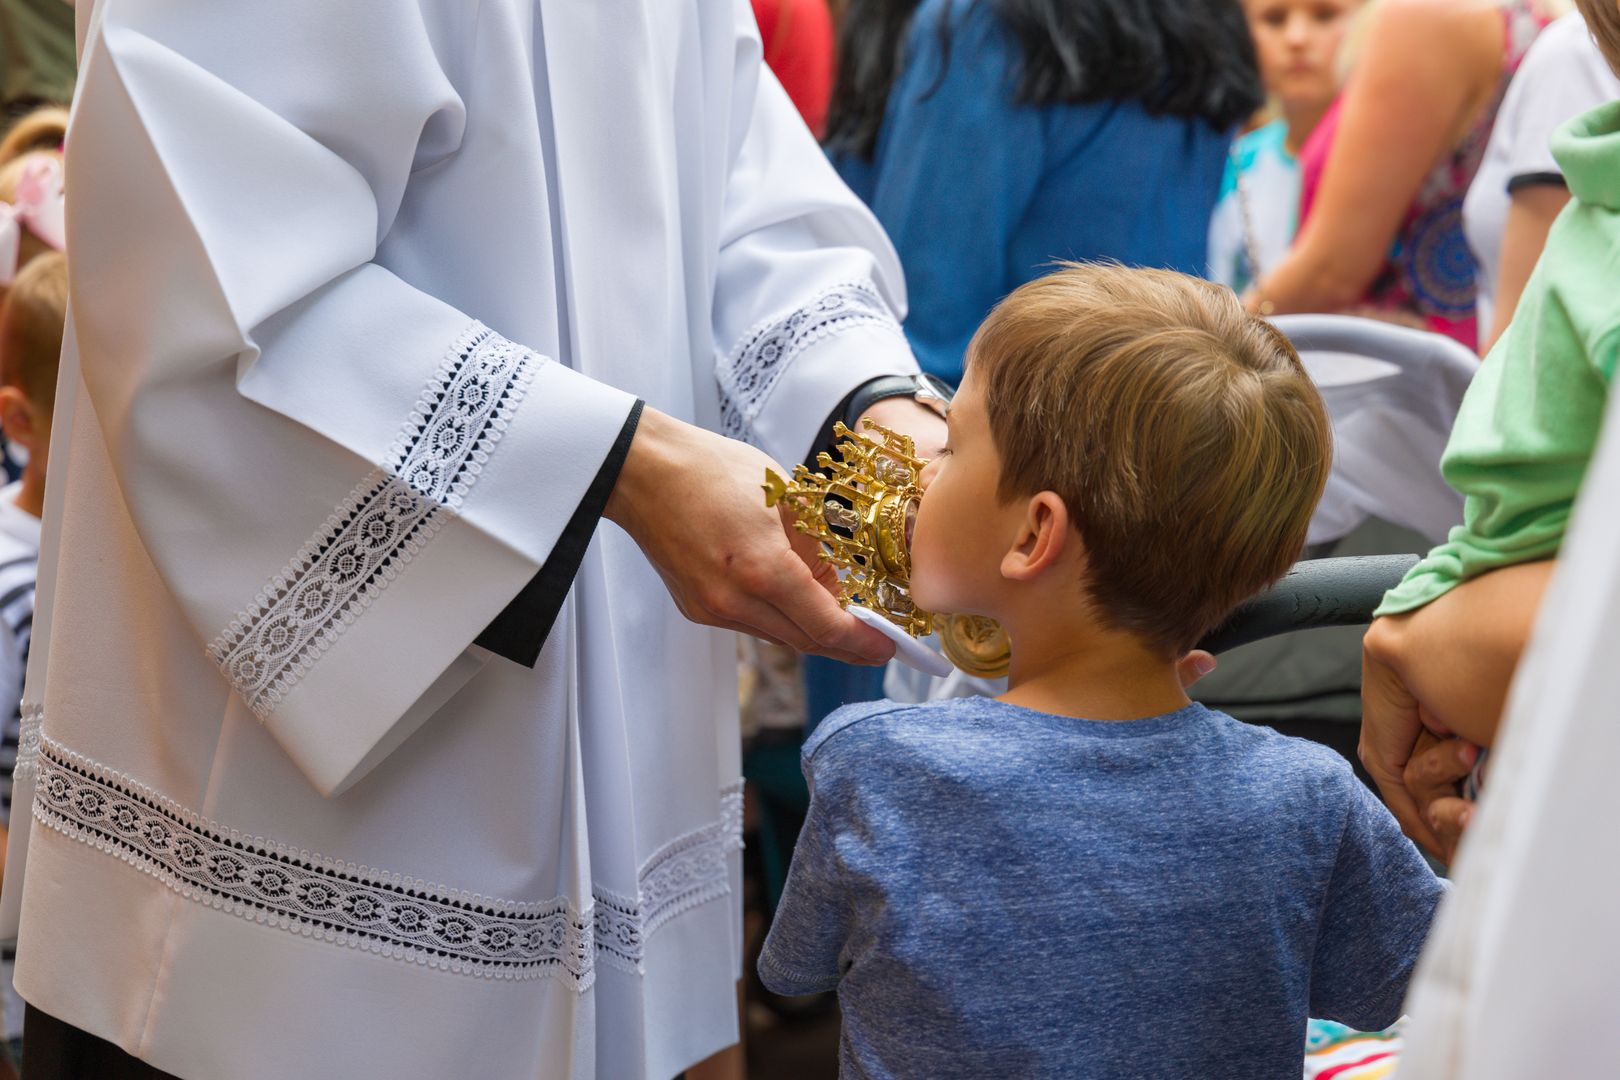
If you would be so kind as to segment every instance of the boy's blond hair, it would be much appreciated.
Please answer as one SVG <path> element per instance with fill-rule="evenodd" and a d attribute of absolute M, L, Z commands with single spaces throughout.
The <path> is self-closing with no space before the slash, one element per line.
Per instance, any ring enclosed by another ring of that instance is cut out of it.
<path fill-rule="evenodd" d="M 51 251 L 32 260 L 19 272 L 0 304 L 0 385 L 17 386 L 46 419 L 53 411 L 59 362 L 63 341 L 68 292 L 68 279 L 65 255 Z"/>
<path fill-rule="evenodd" d="M 1018 288 L 991 313 L 969 347 L 971 371 L 985 393 L 989 424 L 1002 461 L 999 496 L 1007 500 L 1050 489 L 1062 497 L 1084 542 L 1089 564 L 1088 597 L 1108 621 L 1177 656 L 1219 625 L 1239 602 L 1279 578 L 1299 556 L 1330 466 L 1331 430 L 1322 400 L 1290 342 L 1271 325 L 1247 314 L 1231 291 L 1175 272 L 1066 263 L 1061 270 Z"/>

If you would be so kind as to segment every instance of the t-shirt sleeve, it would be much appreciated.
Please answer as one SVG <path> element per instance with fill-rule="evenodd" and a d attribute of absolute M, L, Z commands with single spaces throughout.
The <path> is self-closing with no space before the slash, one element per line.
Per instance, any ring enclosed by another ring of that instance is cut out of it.
<path fill-rule="evenodd" d="M 1620 343 L 1620 298 L 1609 285 L 1620 263 L 1604 225 L 1606 212 L 1576 204 L 1570 204 L 1555 222 L 1544 254 L 1528 282 L 1511 325 L 1482 363 L 1461 404 L 1441 465 L 1446 481 L 1464 496 L 1464 520 L 1384 597 L 1376 615 L 1397 614 L 1425 606 L 1461 583 L 1497 568 L 1556 557 L 1600 431 Z"/>
<path fill-rule="evenodd" d="M 775 993 L 792 996 L 835 989 L 844 967 L 843 953 L 852 928 L 850 897 L 842 882 L 834 831 L 823 805 L 813 795 L 811 808 L 796 847 L 784 892 L 759 961 L 759 974 L 765 986 Z"/>
<path fill-rule="evenodd" d="M 1346 769 L 1340 779 L 1349 807 L 1326 899 L 1313 963 L 1309 1015 L 1341 1022 L 1362 1030 L 1381 1030 L 1399 1018 L 1407 987 L 1444 887 L 1385 807 Z"/>
<path fill-rule="evenodd" d="M 1563 174 L 1551 151 L 1551 135 L 1562 123 L 1615 97 L 1612 77 L 1584 26 L 1577 17 L 1544 32 L 1530 50 L 1515 76 L 1497 124 L 1507 123 L 1507 183 L 1510 191 L 1527 182 L 1556 182 Z"/>

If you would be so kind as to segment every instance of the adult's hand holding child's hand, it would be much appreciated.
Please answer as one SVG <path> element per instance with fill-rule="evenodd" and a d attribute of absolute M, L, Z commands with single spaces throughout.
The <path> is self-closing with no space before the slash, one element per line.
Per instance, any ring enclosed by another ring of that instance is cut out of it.
<path fill-rule="evenodd" d="M 1463 781 L 1468 777 L 1479 758 L 1479 748 L 1461 739 L 1444 739 L 1426 730 L 1420 734 L 1404 772 L 1404 784 L 1420 808 L 1424 823 L 1438 844 L 1437 859 L 1448 865 L 1453 861 L 1457 847 L 1472 815 L 1474 803 L 1460 793 Z"/>
<path fill-rule="evenodd" d="M 1486 748 L 1493 744 L 1511 680 L 1527 640 L 1553 567 L 1551 560 L 1504 567 L 1468 580 L 1414 612 L 1375 619 L 1364 640 L 1360 757 L 1407 834 L 1438 858 L 1450 860 L 1469 817 L 1465 803 L 1456 796 L 1454 775 L 1448 788 L 1444 775 L 1460 766 L 1460 742 Z M 1428 731 L 1441 746 L 1421 740 Z"/>

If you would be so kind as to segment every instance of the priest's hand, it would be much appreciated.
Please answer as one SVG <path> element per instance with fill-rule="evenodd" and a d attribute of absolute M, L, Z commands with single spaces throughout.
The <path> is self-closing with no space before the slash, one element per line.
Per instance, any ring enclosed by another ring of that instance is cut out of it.
<path fill-rule="evenodd" d="M 767 469 L 785 470 L 757 449 L 645 408 L 604 515 L 626 530 L 657 570 L 682 614 L 694 622 L 743 632 L 806 652 L 859 664 L 880 664 L 893 657 L 893 642 L 844 611 L 833 597 L 836 581 L 832 568 L 818 558 L 818 544 L 792 529 L 784 508 L 766 508 L 761 484 Z"/>
<path fill-rule="evenodd" d="M 875 402 L 862 414 L 857 423 L 861 429 L 870 420 L 899 434 L 911 436 L 914 440 L 917 457 L 925 461 L 936 457 L 945 446 L 948 426 L 940 412 L 909 397 L 893 397 Z"/>

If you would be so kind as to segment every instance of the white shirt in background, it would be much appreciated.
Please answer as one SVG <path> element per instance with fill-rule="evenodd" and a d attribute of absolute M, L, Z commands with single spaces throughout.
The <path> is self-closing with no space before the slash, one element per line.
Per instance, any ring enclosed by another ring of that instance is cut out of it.
<path fill-rule="evenodd" d="M 1553 22 L 1534 42 L 1508 89 L 1483 160 L 1465 200 L 1463 212 L 1466 237 L 1477 262 L 1478 322 L 1483 337 L 1494 323 L 1493 307 L 1500 266 L 1501 247 L 1513 190 L 1521 185 L 1541 182 L 1562 184 L 1562 176 L 1550 150 L 1550 134 L 1565 121 L 1605 102 L 1620 99 L 1620 83 L 1599 52 L 1580 14 L 1572 13 Z"/>
<path fill-rule="evenodd" d="M 40 519 L 18 507 L 15 501 L 21 489 L 20 480 L 0 489 L 0 723 L 5 727 L 0 742 L 0 813 L 9 825 L 12 779 L 20 735 L 20 707 L 28 648 L 31 635 L 41 524 Z M 25 1004 L 13 985 L 14 963 L 8 950 L 0 960 L 0 1027 L 6 1040 L 18 1039 L 22 1034 Z"/>

